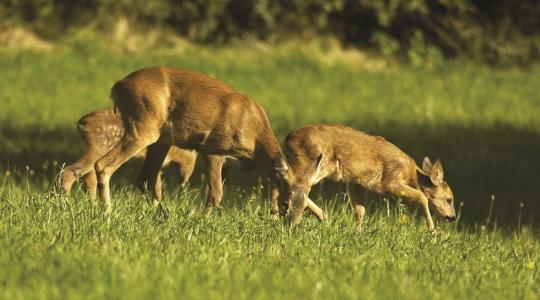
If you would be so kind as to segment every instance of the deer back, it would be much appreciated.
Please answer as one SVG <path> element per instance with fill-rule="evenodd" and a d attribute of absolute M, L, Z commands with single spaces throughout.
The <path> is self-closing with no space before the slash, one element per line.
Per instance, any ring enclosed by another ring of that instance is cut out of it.
<path fill-rule="evenodd" d="M 166 67 L 155 67 L 136 71 L 114 85 L 111 94 L 116 106 L 121 110 L 126 123 L 134 120 L 145 125 L 157 126 L 161 130 L 160 138 L 183 148 L 196 150 L 208 154 L 231 156 L 241 159 L 258 161 L 259 166 L 269 172 L 274 158 L 282 153 L 263 108 L 249 98 L 217 80 L 206 75 L 191 71 Z"/>
<path fill-rule="evenodd" d="M 381 137 L 369 135 L 346 126 L 338 125 L 313 125 L 295 131 L 289 134 L 286 140 L 286 149 L 290 156 L 290 162 L 296 176 L 302 177 L 314 184 L 323 178 L 328 178 L 338 181 L 357 183 L 378 192 L 383 192 L 385 181 L 398 179 L 416 180 L 416 166 L 413 160 L 398 148 Z M 318 168 L 312 169 L 313 162 L 322 155 Z"/>
<path fill-rule="evenodd" d="M 107 151 L 117 144 L 124 134 L 125 130 L 119 115 L 115 114 L 112 108 L 105 108 L 103 109 L 95 110 L 85 115 L 78 121 L 77 126 L 78 131 L 84 143 L 89 147 L 100 149 L 106 152 Z"/>

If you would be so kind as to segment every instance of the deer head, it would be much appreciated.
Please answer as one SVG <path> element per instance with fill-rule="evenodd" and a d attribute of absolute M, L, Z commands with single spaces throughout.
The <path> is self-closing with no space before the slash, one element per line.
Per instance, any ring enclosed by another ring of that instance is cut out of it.
<path fill-rule="evenodd" d="M 433 165 L 429 158 L 425 157 L 423 161 L 422 169 L 419 173 L 419 179 L 418 181 L 421 189 L 428 199 L 430 204 L 434 208 L 436 212 L 448 221 L 454 221 L 456 218 L 456 214 L 454 208 L 453 194 L 451 189 L 447 183 L 443 180 L 444 174 L 441 162 L 437 159 Z"/>
<path fill-rule="evenodd" d="M 283 180 L 279 195 L 280 210 L 283 215 L 288 210 L 290 205 L 292 218 L 292 223 L 296 224 L 300 223 L 304 209 L 307 207 L 310 201 L 308 197 L 310 190 L 322 168 L 323 155 L 322 154 L 303 172 L 297 175 L 297 172 L 293 172 L 288 165 L 286 171 L 282 172 Z"/>

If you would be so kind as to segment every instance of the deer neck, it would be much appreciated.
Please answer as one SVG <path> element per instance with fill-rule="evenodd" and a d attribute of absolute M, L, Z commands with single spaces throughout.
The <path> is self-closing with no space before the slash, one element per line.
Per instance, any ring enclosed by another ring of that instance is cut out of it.
<path fill-rule="evenodd" d="M 257 165 L 272 181 L 277 182 L 278 178 L 275 168 L 275 161 L 278 156 L 282 156 L 285 157 L 283 153 L 275 136 L 271 130 L 264 130 L 257 140 L 256 147 L 254 154 L 254 160 Z"/>

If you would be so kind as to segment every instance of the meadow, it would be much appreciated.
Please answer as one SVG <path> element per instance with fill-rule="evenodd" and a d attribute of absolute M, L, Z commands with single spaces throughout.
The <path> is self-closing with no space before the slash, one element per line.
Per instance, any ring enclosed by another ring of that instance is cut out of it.
<path fill-rule="evenodd" d="M 533 65 L 526 69 L 497 69 L 458 60 L 417 67 L 360 55 L 327 54 L 304 47 L 267 47 L 239 45 L 151 49 L 134 53 L 113 49 L 103 42 L 76 40 L 49 51 L 9 50 L 0 51 L 0 284 L 0 297 L 10 299 L 35 298 L 250 298 L 407 298 L 412 299 L 473 298 L 536 299 L 540 297 L 539 193 L 540 173 L 540 67 Z M 438 233 L 429 235 L 414 206 L 397 205 L 396 199 L 371 195 L 364 232 L 358 235 L 353 229 L 353 217 L 343 186 L 328 184 L 314 188 L 314 198 L 329 214 L 329 224 L 321 224 L 311 217 L 294 229 L 285 222 L 269 221 L 268 205 L 258 180 L 240 175 L 226 183 L 224 210 L 203 219 L 204 178 L 196 174 L 190 188 L 183 190 L 174 185 L 174 173 L 168 171 L 166 201 L 168 216 L 148 205 L 130 183 L 138 168 L 131 164 L 113 178 L 114 212 L 107 217 L 99 204 L 91 203 L 80 188 L 70 198 L 59 194 L 56 182 L 59 169 L 81 154 L 83 147 L 74 127 L 79 117 L 94 109 L 110 106 L 109 91 L 113 83 L 133 70 L 150 65 L 168 65 L 196 70 L 213 76 L 243 92 L 262 104 L 280 141 L 292 130 L 313 123 L 341 123 L 387 138 L 420 163 L 424 156 L 442 159 L 446 180 L 454 190 L 459 219 L 455 224 L 437 221 Z"/>

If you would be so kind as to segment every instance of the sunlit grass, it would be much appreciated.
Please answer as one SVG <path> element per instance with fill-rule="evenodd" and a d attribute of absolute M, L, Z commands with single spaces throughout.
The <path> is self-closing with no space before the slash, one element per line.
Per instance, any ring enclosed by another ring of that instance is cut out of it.
<path fill-rule="evenodd" d="M 5 179 L 0 194 L 0 248 L 2 294 L 4 298 L 52 297 L 57 298 L 126 298 L 169 297 L 250 299 L 254 298 L 399 298 L 403 297 L 428 299 L 467 298 L 534 299 L 538 297 L 540 246 L 530 232 L 507 234 L 491 229 L 475 229 L 439 222 L 437 235 L 428 233 L 421 219 L 406 211 L 400 213 L 394 204 L 388 215 L 384 205 L 371 204 L 363 233 L 359 236 L 354 230 L 352 214 L 345 197 L 338 195 L 324 205 L 330 216 L 329 224 L 322 224 L 310 217 L 300 227 L 292 228 L 285 222 L 273 222 L 268 219 L 269 211 L 262 195 L 247 193 L 240 197 L 225 197 L 225 210 L 206 218 L 202 218 L 203 206 L 198 188 L 171 192 L 167 200 L 169 217 L 144 202 L 138 193 L 126 188 L 115 191 L 114 212 L 110 215 L 104 214 L 101 204 L 90 202 L 80 190 L 71 199 L 51 193 L 34 192 Z"/>

